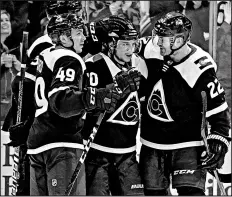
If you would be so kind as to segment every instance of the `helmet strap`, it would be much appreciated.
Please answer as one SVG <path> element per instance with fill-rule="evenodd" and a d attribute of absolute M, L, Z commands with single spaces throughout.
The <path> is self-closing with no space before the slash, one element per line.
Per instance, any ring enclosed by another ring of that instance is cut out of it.
<path fill-rule="evenodd" d="M 181 37 L 180 36 L 176 36 L 171 38 L 170 39 L 170 43 L 171 53 L 168 55 L 170 56 L 175 52 L 181 48 L 186 44 L 187 40 L 185 40 L 183 44 L 177 48 L 175 49 L 173 49 L 173 46 L 177 37 Z"/>
<path fill-rule="evenodd" d="M 112 60 L 115 64 L 120 70 L 127 71 L 131 66 L 131 62 L 124 62 L 118 58 L 116 54 L 115 54 L 112 59 Z"/>
<path fill-rule="evenodd" d="M 70 47 L 64 46 L 61 41 L 59 43 L 61 46 L 67 49 L 69 49 L 75 52 L 74 46 L 74 42 L 72 38 L 71 37 L 70 35 L 69 38 L 71 40 L 72 44 Z"/>

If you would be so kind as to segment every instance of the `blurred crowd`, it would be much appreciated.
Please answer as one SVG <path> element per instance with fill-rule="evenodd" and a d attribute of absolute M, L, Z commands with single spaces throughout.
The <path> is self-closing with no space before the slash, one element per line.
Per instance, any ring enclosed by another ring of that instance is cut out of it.
<path fill-rule="evenodd" d="M 132 21 L 136 28 L 140 32 L 140 36 L 146 36 L 151 35 L 151 30 L 155 21 L 160 17 L 170 11 L 180 11 L 187 15 L 191 20 L 193 24 L 193 32 L 191 38 L 191 42 L 198 45 L 208 52 L 209 40 L 209 1 L 82 1 L 83 6 L 87 8 L 88 18 L 89 22 L 94 21 L 112 15 L 118 15 L 122 14 Z M 29 46 L 37 38 L 45 33 L 48 20 L 46 17 L 44 5 L 44 1 L 0 1 L 1 13 L 1 121 L 3 121 L 10 106 L 11 96 L 10 84 L 13 78 L 20 68 L 20 43 L 22 39 L 22 31 L 29 31 Z M 231 107 L 231 70 L 231 1 L 218 1 L 218 15 L 217 22 L 218 26 L 217 37 L 217 57 L 216 61 L 219 66 L 218 73 L 219 78 L 226 89 L 227 100 L 230 107 Z"/>

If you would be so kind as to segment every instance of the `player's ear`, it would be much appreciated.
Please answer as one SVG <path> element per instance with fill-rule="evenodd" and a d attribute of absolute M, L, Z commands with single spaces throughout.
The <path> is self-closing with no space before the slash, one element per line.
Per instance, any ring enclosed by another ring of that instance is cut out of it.
<path fill-rule="evenodd" d="M 63 34 L 61 35 L 60 36 L 60 40 L 62 43 L 66 43 L 67 41 L 67 36 Z"/>
<path fill-rule="evenodd" d="M 175 43 L 175 44 L 177 48 L 182 45 L 183 45 L 184 42 L 184 38 L 182 36 L 178 36 L 177 38 L 176 36 Z"/>
<path fill-rule="evenodd" d="M 66 35 L 62 34 L 61 36 L 60 34 L 60 40 L 63 46 L 64 45 L 65 47 L 69 47 L 73 44 L 69 42 L 71 41 L 70 40 Z M 70 44 L 71 44 L 71 45 L 70 46 Z"/>

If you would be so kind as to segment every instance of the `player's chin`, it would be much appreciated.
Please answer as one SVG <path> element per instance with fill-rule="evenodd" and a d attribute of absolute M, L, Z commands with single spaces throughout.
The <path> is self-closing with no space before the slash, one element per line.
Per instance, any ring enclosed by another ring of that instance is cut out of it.
<path fill-rule="evenodd" d="M 130 62 L 132 57 L 132 53 L 131 55 L 125 55 L 123 59 L 124 59 L 124 62 Z"/>
<path fill-rule="evenodd" d="M 83 45 L 79 45 L 81 46 L 77 47 L 76 51 L 77 53 L 81 53 L 83 48 Z"/>

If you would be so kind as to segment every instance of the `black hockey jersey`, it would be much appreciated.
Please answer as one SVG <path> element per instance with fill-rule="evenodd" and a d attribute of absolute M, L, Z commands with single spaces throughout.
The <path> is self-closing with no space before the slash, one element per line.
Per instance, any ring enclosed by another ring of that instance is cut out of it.
<path fill-rule="evenodd" d="M 64 147 L 83 148 L 83 141 L 80 132 L 83 125 L 83 121 L 81 118 L 85 112 L 82 100 L 81 84 L 82 80 L 82 76 L 85 69 L 85 64 L 79 55 L 72 51 L 64 48 L 58 49 L 49 48 L 42 52 L 40 56 L 37 68 L 37 73 L 35 87 L 35 96 L 36 106 L 35 119 L 31 127 L 27 143 L 28 143 L 28 154 L 35 154 L 57 147 Z"/>
<path fill-rule="evenodd" d="M 36 73 L 36 69 L 38 62 L 38 58 L 37 58 L 40 53 L 46 49 L 54 46 L 49 36 L 46 34 L 36 39 L 32 44 L 28 50 L 27 53 L 29 60 L 27 67 L 26 66 L 25 78 L 23 82 L 24 83 L 23 92 L 22 114 L 21 121 L 29 120 L 27 123 L 29 128 L 32 123 L 34 118 L 35 112 L 34 95 L 35 83 Z M 7 131 L 12 124 L 16 124 L 17 109 L 19 85 L 20 77 L 21 73 L 19 72 L 12 82 L 11 86 L 13 95 L 12 100 L 12 105 L 4 121 L 4 123 L 3 128 Z"/>
<path fill-rule="evenodd" d="M 190 43 L 189 45 L 192 50 L 192 52 L 180 62 L 178 64 L 170 61 L 165 63 L 160 57 L 158 48 L 152 50 L 157 52 L 157 54 L 153 53 L 149 56 L 144 53 L 146 46 L 141 46 L 140 55 L 143 56 L 148 68 L 148 76 L 146 82 L 141 85 L 140 90 L 142 119 L 141 120 L 141 143 L 152 148 L 167 150 L 195 146 L 199 146 L 203 145 L 201 138 L 202 104 L 201 91 L 205 91 L 207 95 L 207 118 L 211 126 L 211 131 L 216 131 L 228 137 L 230 126 L 227 104 L 224 97 L 225 93 L 216 76 L 216 71 L 217 67 L 211 56 L 200 48 L 195 45 Z M 166 64 L 170 62 L 170 66 Z M 152 46 L 156 47 L 154 43 Z"/>
<path fill-rule="evenodd" d="M 51 38 L 46 34 L 38 38 L 34 41 L 30 47 L 27 52 L 29 58 L 32 60 L 44 50 L 53 46 L 55 45 L 52 42 Z"/>
<path fill-rule="evenodd" d="M 136 150 L 136 136 L 138 128 L 138 123 L 140 115 L 140 104 L 138 98 L 137 92 L 132 92 L 129 96 L 122 99 L 118 101 L 115 112 L 106 114 L 97 133 L 91 148 L 97 149 L 104 152 L 115 153 L 121 154 L 131 152 Z M 113 62 L 110 58 L 102 53 L 100 53 L 90 58 L 86 62 L 86 72 L 87 86 L 90 86 L 98 88 L 105 88 L 109 84 L 113 84 L 113 78 L 117 73 L 121 71 Z M 87 114 L 85 123 L 83 131 L 84 138 L 87 139 L 92 129 L 96 122 L 99 112 L 97 113 L 93 112 Z M 136 67 L 143 75 L 147 75 L 147 71 L 146 66 L 144 60 L 134 55 L 132 57 L 132 67 Z"/>

